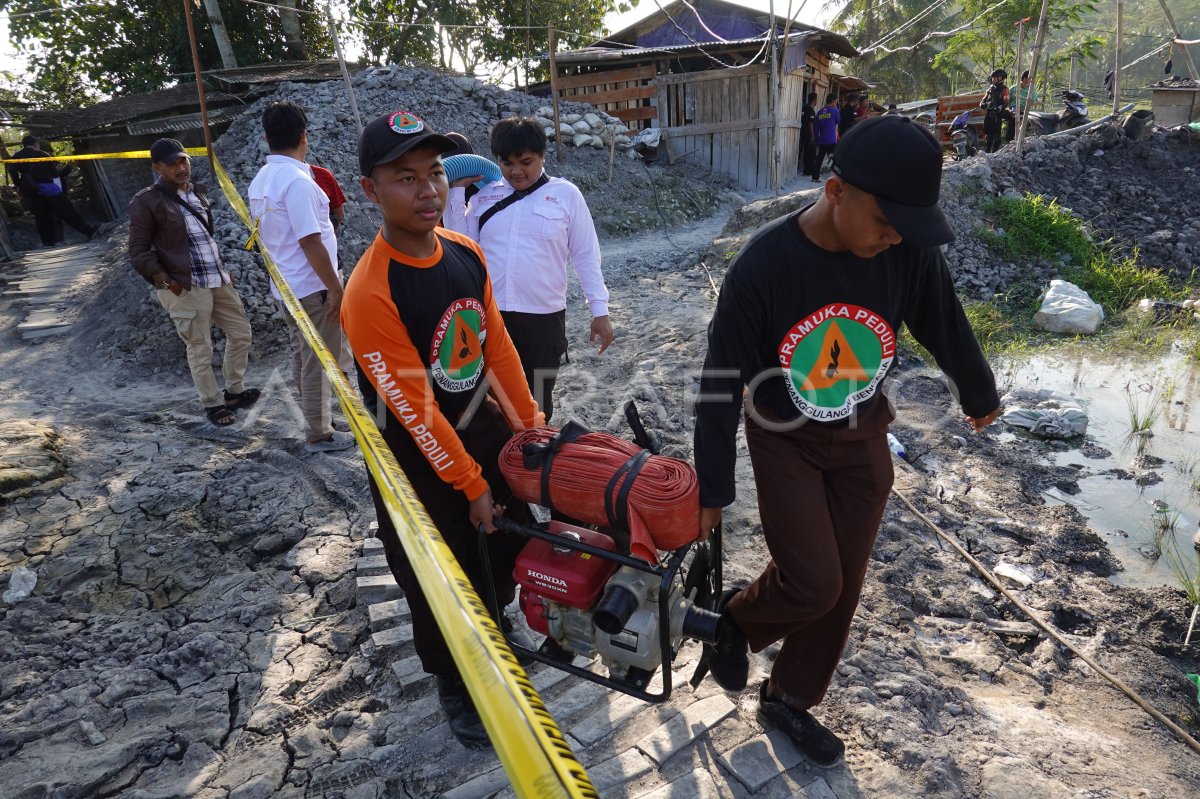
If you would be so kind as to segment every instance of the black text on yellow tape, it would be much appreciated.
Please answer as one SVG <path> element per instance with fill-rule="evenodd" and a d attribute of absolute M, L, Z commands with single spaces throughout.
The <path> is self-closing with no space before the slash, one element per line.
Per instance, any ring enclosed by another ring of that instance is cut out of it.
<path fill-rule="evenodd" d="M 517 796 L 545 799 L 598 799 L 598 794 L 454 556 L 427 513 L 364 406 L 353 392 L 315 327 L 259 240 L 259 248 L 267 269 L 289 312 L 323 365 L 382 496 L 398 536 Z M 258 229 L 241 197 L 214 155 L 213 168 L 225 197 L 249 230 Z"/>
<path fill-rule="evenodd" d="M 0 164 L 19 165 L 28 163 L 80 161 L 111 159 L 148 159 L 152 156 L 148 150 L 128 151 L 108 153 L 97 153 L 29 158 L 14 158 L 0 159 Z M 185 148 L 186 153 L 190 156 L 207 156 L 207 150 L 201 146 L 197 148 Z"/>

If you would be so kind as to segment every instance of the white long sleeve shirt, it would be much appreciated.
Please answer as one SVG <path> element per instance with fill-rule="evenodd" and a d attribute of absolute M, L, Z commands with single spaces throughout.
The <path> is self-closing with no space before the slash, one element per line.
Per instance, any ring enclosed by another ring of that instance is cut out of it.
<path fill-rule="evenodd" d="M 318 232 L 339 277 L 336 235 L 330 222 L 328 198 L 314 180 L 308 164 L 280 154 L 270 154 L 249 187 L 250 211 L 259 222 L 259 236 L 288 284 L 299 299 L 326 289 L 324 282 L 312 267 L 298 240 Z M 278 300 L 281 296 L 273 283 L 269 290 Z"/>
<path fill-rule="evenodd" d="M 513 188 L 503 179 L 479 191 L 466 205 L 463 187 L 451 188 L 442 223 L 449 229 L 467 235 L 479 243 L 485 254 L 496 303 L 500 310 L 542 314 L 559 312 L 566 308 L 567 262 L 574 268 L 593 317 L 607 316 L 609 293 L 603 279 L 599 245 L 593 221 L 582 194 L 574 184 L 562 178 L 552 178 L 534 194 L 516 202 L 494 215 L 480 231 L 479 218 L 489 207 L 513 194 Z"/>

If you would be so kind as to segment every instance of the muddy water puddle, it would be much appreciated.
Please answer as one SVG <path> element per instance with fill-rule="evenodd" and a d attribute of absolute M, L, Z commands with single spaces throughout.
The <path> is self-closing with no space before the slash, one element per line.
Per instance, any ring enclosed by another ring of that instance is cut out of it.
<path fill-rule="evenodd" d="M 1125 568 L 1111 579 L 1120 584 L 1141 586 L 1178 584 L 1167 557 L 1156 556 L 1172 542 L 1194 575 L 1198 564 L 1192 540 L 1200 523 L 1200 367 L 1177 352 L 1151 358 L 1139 354 L 1105 355 L 1061 351 L 1044 353 L 997 365 L 996 374 L 1002 393 L 1013 392 L 1006 402 L 1006 411 L 1014 405 L 1033 406 L 1037 397 L 1021 402 L 1036 391 L 1074 401 L 1089 415 L 1087 435 L 1065 442 L 1065 448 L 1047 452 L 1055 464 L 1079 469 L 1078 494 L 1050 488 L 1045 501 L 1069 503 L 1078 508 Z M 1009 428 L 1002 436 L 1027 435 Z M 1148 432 L 1137 434 L 1134 428 L 1145 428 Z"/>

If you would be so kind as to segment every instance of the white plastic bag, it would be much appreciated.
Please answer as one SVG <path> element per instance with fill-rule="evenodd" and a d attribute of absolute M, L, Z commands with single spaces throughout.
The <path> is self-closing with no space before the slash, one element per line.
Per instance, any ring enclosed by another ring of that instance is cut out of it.
<path fill-rule="evenodd" d="M 10 576 L 8 589 L 2 594 L 3 601 L 8 604 L 14 604 L 28 597 L 36 585 L 37 575 L 35 570 L 17 566 L 12 572 Z"/>
<path fill-rule="evenodd" d="M 1043 297 L 1042 304 L 1034 317 L 1034 323 L 1038 328 L 1052 332 L 1074 334 L 1093 334 L 1104 319 L 1103 309 L 1088 296 L 1086 292 L 1068 281 L 1060 280 L 1052 280 L 1049 288 Z"/>

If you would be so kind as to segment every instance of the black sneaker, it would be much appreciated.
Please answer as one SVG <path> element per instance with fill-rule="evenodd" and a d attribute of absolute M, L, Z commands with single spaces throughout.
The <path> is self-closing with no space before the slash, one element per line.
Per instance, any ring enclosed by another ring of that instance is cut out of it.
<path fill-rule="evenodd" d="M 471 749 L 488 749 L 492 747 L 491 741 L 477 712 L 462 679 L 456 675 L 452 677 L 439 676 L 436 681 L 439 700 L 444 711 L 448 717 L 450 730 L 458 741 L 465 747 Z"/>
<path fill-rule="evenodd" d="M 758 719 L 765 725 L 769 724 L 785 732 L 813 765 L 824 768 L 836 766 L 843 758 L 845 746 L 841 739 L 819 722 L 807 711 L 792 708 L 768 693 L 768 682 L 764 679 L 759 692 L 760 702 L 757 713 Z"/>
<path fill-rule="evenodd" d="M 729 589 L 723 593 L 715 610 L 721 615 L 720 630 L 715 644 L 705 644 L 704 653 L 710 673 L 716 683 L 725 690 L 738 693 L 746 688 L 749 669 L 749 648 L 746 636 L 726 608 L 732 597 L 738 593 L 739 589 Z"/>

